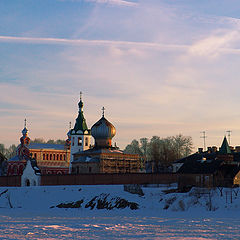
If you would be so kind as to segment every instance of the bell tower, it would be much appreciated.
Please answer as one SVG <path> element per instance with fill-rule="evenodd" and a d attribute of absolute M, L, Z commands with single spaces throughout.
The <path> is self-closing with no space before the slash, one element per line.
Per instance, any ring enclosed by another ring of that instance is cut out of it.
<path fill-rule="evenodd" d="M 88 129 L 83 113 L 83 109 L 82 92 L 80 92 L 80 100 L 78 104 L 79 109 L 78 116 L 76 119 L 76 121 L 73 129 L 70 129 L 69 134 L 70 139 L 71 143 L 71 153 L 70 162 L 74 161 L 73 160 L 73 154 L 80 151 L 84 151 L 89 149 L 90 148 L 91 140 L 91 133 L 90 129 Z"/>

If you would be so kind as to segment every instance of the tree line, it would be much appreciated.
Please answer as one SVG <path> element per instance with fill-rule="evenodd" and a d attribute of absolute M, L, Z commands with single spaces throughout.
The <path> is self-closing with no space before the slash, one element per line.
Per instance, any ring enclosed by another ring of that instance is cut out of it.
<path fill-rule="evenodd" d="M 134 154 L 138 154 L 145 159 L 147 163 L 151 163 L 154 165 L 155 171 L 159 172 L 163 169 L 165 169 L 171 165 L 175 160 L 182 158 L 191 154 L 193 148 L 193 144 L 191 136 L 184 136 L 181 134 L 164 138 L 160 138 L 159 136 L 154 136 L 150 139 L 146 138 L 141 138 L 139 141 L 135 139 L 129 144 L 128 144 L 124 150 L 124 153 Z"/>

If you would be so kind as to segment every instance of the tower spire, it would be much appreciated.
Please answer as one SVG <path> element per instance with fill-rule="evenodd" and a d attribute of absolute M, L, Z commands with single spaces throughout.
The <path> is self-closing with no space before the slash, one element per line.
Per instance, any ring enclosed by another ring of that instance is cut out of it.
<path fill-rule="evenodd" d="M 78 104 L 79 108 L 79 112 L 82 112 L 83 110 L 83 106 L 82 97 L 82 93 L 80 90 L 80 100 Z"/>
<path fill-rule="evenodd" d="M 105 107 L 103 107 L 102 110 L 102 117 L 104 117 L 105 109 Z"/>
<path fill-rule="evenodd" d="M 203 138 L 204 146 L 204 152 L 206 149 L 206 140 L 207 136 L 206 135 L 206 131 L 204 131 L 200 132 L 204 135 L 199 137 L 202 138 Z"/>
<path fill-rule="evenodd" d="M 26 128 L 26 123 L 27 121 L 25 117 L 24 122 L 24 128 Z"/>

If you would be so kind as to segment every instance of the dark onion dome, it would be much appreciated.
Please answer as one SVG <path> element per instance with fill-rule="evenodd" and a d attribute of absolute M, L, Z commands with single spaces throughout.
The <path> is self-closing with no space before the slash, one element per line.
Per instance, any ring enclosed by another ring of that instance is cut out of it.
<path fill-rule="evenodd" d="M 111 147 L 111 141 L 114 136 L 115 136 L 116 132 L 116 130 L 114 126 L 103 116 L 100 120 L 93 125 L 91 129 L 91 135 L 94 137 L 95 141 L 95 146 L 98 147 Z"/>

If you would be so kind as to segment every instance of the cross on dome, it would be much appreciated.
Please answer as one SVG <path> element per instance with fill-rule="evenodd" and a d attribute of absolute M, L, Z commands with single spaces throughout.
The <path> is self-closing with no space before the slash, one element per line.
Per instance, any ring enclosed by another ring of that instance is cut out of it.
<path fill-rule="evenodd" d="M 102 109 L 103 113 L 102 111 L 102 115 L 104 118 L 105 108 L 106 107 L 103 107 Z"/>

